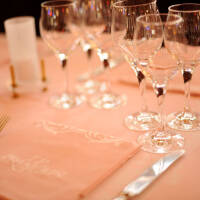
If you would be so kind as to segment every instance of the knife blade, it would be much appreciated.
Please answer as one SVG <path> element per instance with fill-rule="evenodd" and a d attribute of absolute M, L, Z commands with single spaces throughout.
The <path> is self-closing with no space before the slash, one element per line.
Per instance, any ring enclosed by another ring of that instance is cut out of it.
<path fill-rule="evenodd" d="M 184 154 L 186 152 L 183 150 L 178 150 L 180 151 L 173 152 L 168 154 L 156 162 L 150 167 L 143 172 L 137 179 L 130 183 L 126 186 L 125 187 L 118 197 L 117 197 L 112 200 L 127 200 L 131 197 L 133 197 L 140 194 L 143 191 L 156 179 L 165 171 L 166 171 L 171 164 L 172 164 Z"/>

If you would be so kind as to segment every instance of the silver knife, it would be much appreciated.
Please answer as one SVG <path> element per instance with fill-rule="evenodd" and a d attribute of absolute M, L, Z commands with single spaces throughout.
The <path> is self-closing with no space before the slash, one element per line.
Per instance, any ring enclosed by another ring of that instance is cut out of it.
<path fill-rule="evenodd" d="M 155 163 L 149 168 L 144 171 L 138 178 L 126 186 L 125 187 L 118 197 L 117 197 L 112 200 L 127 200 L 130 198 L 140 194 L 143 190 L 144 190 L 157 178 L 165 171 L 166 171 L 171 164 L 172 164 L 186 152 L 183 150 L 178 150 L 180 151 L 173 152 L 168 154 L 159 160 Z"/>

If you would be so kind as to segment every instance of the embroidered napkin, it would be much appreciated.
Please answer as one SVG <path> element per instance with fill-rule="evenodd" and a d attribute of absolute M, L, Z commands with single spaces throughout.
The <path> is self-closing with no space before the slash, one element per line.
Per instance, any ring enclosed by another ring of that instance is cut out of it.
<path fill-rule="evenodd" d="M 30 200 L 40 199 L 45 200 L 57 199 L 62 200 L 74 200 L 86 195 L 122 165 L 137 152 L 138 146 L 133 142 L 125 138 L 113 136 L 78 128 L 64 124 L 47 121 L 41 121 L 33 124 L 28 122 L 24 124 L 18 120 L 19 129 L 13 119 L 1 137 L 0 142 L 1 149 L 0 154 L 0 188 L 1 194 L 11 199 Z"/>

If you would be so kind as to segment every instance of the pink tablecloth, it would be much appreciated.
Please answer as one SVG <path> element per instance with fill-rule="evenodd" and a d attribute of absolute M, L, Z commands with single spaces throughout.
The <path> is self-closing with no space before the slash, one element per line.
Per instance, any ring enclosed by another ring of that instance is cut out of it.
<path fill-rule="evenodd" d="M 0 91 L 0 103 L 1 111 L 7 113 L 11 118 L 8 124 L 1 134 L 0 141 L 0 194 L 12 200 L 34 200 L 32 199 L 51 200 L 55 199 L 64 200 L 73 200 L 78 199 L 80 193 L 89 187 L 104 176 L 108 171 L 113 169 L 131 155 L 137 151 L 136 138 L 141 133 L 130 131 L 124 126 L 123 121 L 124 117 L 132 112 L 138 111 L 140 103 L 140 99 L 137 87 L 130 87 L 131 85 L 122 84 L 123 80 L 132 82 L 136 82 L 135 76 L 126 63 L 111 71 L 106 73 L 102 78 L 111 80 L 113 91 L 120 94 L 126 94 L 128 98 L 127 105 L 111 111 L 93 109 L 86 103 L 77 108 L 63 111 L 51 108 L 48 104 L 48 100 L 51 95 L 62 91 L 63 87 L 63 80 L 64 76 L 57 60 L 43 45 L 41 41 L 38 42 L 40 55 L 45 58 L 49 91 L 43 94 L 39 89 L 29 93 L 22 93 L 18 99 L 12 99 L 8 86 L 9 80 L 9 61 L 6 42 L 4 36 L 0 36 L 0 49 L 1 53 L 0 66 L 0 78 L 1 82 Z M 146 200 L 158 199 L 167 200 L 187 199 L 197 200 L 200 198 L 199 183 L 199 171 L 200 163 L 199 159 L 200 147 L 200 133 L 183 133 L 185 138 L 185 143 L 186 155 L 172 167 L 159 179 L 141 195 L 137 199 Z M 137 177 L 141 172 L 161 156 L 140 151 L 127 162 L 111 176 L 86 196 L 86 200 L 110 200 L 130 181 Z M 69 66 L 71 90 L 73 90 L 76 78 L 78 75 L 87 70 L 87 61 L 85 55 L 78 47 L 70 57 Z M 166 99 L 166 109 L 167 113 L 174 111 L 181 110 L 183 106 L 183 96 L 179 94 L 169 93 Z M 147 91 L 146 95 L 148 104 L 152 110 L 156 110 L 156 99 L 151 89 Z M 174 85 L 181 90 L 183 85 L 179 75 L 171 84 L 172 90 Z M 192 99 L 192 106 L 196 111 L 200 111 L 199 98 L 196 97 Z M 198 87 L 198 70 L 197 70 L 193 87 L 197 93 Z M 98 66 L 99 62 L 96 57 L 92 62 Z"/>

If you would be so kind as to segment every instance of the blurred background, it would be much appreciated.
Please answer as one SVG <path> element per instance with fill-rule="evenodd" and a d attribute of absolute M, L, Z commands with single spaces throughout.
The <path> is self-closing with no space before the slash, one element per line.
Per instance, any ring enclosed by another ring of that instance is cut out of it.
<path fill-rule="evenodd" d="M 38 36 L 40 35 L 39 32 L 39 28 L 38 23 L 39 25 L 40 9 L 40 4 L 45 1 L 43 0 L 7 0 L 1 5 L 0 24 L 0 32 L 4 32 L 4 27 L 3 22 L 8 18 L 19 16 L 33 16 L 35 17 L 36 25 L 36 31 Z M 161 13 L 167 12 L 168 8 L 168 6 L 179 3 L 186 3 L 191 1 L 189 0 L 158 0 L 158 6 Z M 192 0 L 193 3 L 199 3 L 200 0 Z"/>

